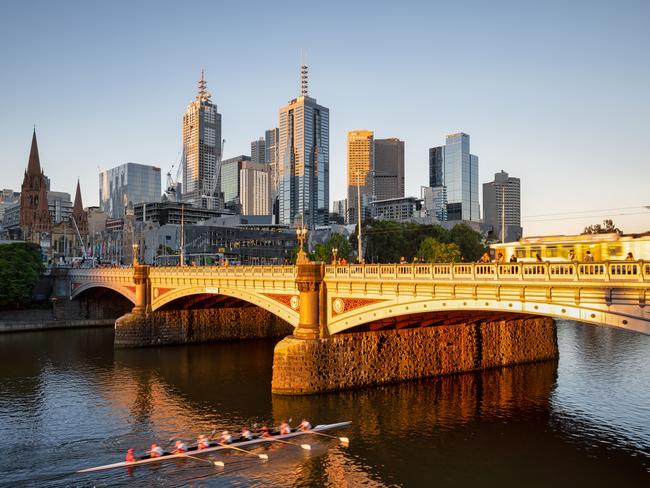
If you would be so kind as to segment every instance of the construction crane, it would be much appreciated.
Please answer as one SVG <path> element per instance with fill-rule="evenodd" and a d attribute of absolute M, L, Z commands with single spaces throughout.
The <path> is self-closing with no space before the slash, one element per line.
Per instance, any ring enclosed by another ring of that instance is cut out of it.
<path fill-rule="evenodd" d="M 167 172 L 166 187 L 165 194 L 168 200 L 171 201 L 176 202 L 181 200 L 181 195 L 177 194 L 178 192 L 178 184 L 181 178 L 184 164 L 184 149 L 181 151 L 182 155 L 178 161 L 172 164 L 171 169 Z M 175 177 L 171 176 L 175 166 L 177 167 Z"/>
<path fill-rule="evenodd" d="M 80 245 L 82 253 L 82 257 L 85 259 L 88 257 L 87 254 L 84 242 L 80 234 L 80 232 L 77 224 L 76 221 L 72 215 L 68 218 L 72 221 L 77 237 L 79 240 Z"/>

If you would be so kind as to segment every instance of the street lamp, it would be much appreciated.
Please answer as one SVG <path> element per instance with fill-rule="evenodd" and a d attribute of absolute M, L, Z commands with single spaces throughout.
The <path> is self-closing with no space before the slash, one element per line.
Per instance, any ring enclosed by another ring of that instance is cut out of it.
<path fill-rule="evenodd" d="M 337 257 L 338 249 L 339 248 L 335 247 L 333 249 L 332 247 L 333 260 L 333 264 L 336 265 L 337 263 Z"/>
<path fill-rule="evenodd" d="M 307 229 L 303 226 L 296 229 L 296 233 L 299 244 L 299 251 L 297 257 L 296 264 L 303 264 L 309 262 L 309 260 L 303 248 L 305 240 L 307 236 Z"/>
<path fill-rule="evenodd" d="M 138 245 L 135 241 L 132 246 L 133 254 L 133 265 L 134 267 L 138 265 L 139 264 L 138 259 Z"/>

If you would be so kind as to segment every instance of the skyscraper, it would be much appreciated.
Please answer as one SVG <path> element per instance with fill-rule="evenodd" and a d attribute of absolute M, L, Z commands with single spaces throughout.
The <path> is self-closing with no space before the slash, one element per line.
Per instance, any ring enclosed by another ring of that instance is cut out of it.
<path fill-rule="evenodd" d="M 259 139 L 251 142 L 251 161 L 255 163 L 264 164 L 266 159 L 265 142 L 265 138 L 259 138 Z"/>
<path fill-rule="evenodd" d="M 241 213 L 244 215 L 270 215 L 270 183 L 268 167 L 265 163 L 244 162 L 240 171 L 240 191 Z"/>
<path fill-rule="evenodd" d="M 271 181 L 271 193 L 273 197 L 277 196 L 278 184 L 277 169 L 278 171 L 278 147 L 279 129 L 277 128 L 266 130 L 265 135 L 265 158 L 264 162 L 269 165 Z"/>
<path fill-rule="evenodd" d="M 124 218 L 125 210 L 129 204 L 134 205 L 146 202 L 156 202 L 161 200 L 161 172 L 159 167 L 128 162 L 107 170 L 101 171 L 99 175 L 99 208 L 111 218 Z"/>
<path fill-rule="evenodd" d="M 308 92 L 307 66 L 302 65 L 301 70 L 301 94 L 279 110 L 278 186 L 279 223 L 287 225 L 303 223 L 311 229 L 318 225 L 327 225 L 329 218 L 329 109 L 316 103 L 316 99 L 309 97 Z"/>
<path fill-rule="evenodd" d="M 372 169 L 374 165 L 374 132 L 365 130 L 348 131 L 347 140 L 347 175 L 348 189 L 347 194 L 348 208 L 347 223 L 355 225 L 358 221 L 359 203 L 361 206 L 361 221 L 365 220 L 369 215 L 369 205 L 372 200 L 373 192 Z"/>
<path fill-rule="evenodd" d="M 241 169 L 245 163 L 251 163 L 251 157 L 244 155 L 240 155 L 223 161 L 221 165 L 221 172 L 220 181 L 224 207 L 237 213 L 241 213 L 240 186 Z"/>
<path fill-rule="evenodd" d="M 508 242 L 517 240 L 522 236 L 521 216 L 520 178 L 511 177 L 503 171 L 495 174 L 494 181 L 483 184 L 483 201 L 484 223 L 492 228 L 492 234 L 500 240 L 504 240 Z M 502 235 L 502 227 L 505 232 L 505 236 Z"/>
<path fill-rule="evenodd" d="M 404 197 L 405 188 L 404 173 L 404 142 L 396 138 L 389 138 L 387 139 L 375 139 L 374 144 L 374 168 L 372 176 L 373 194 L 374 199 L 381 200 Z"/>
<path fill-rule="evenodd" d="M 447 135 L 445 146 L 430 148 L 429 157 L 430 172 L 429 179 L 431 187 L 445 186 L 447 197 L 447 220 L 463 220 L 476 222 L 480 221 L 478 194 L 478 157 L 470 153 L 470 135 L 461 132 Z"/>
<path fill-rule="evenodd" d="M 215 196 L 219 191 L 217 165 L 220 161 L 222 148 L 221 135 L 222 119 L 211 99 L 211 95 L 206 88 L 203 70 L 198 85 L 198 93 L 195 100 L 189 104 L 183 117 L 183 172 L 182 197 L 183 201 L 205 208 L 218 208 L 220 204 Z"/>

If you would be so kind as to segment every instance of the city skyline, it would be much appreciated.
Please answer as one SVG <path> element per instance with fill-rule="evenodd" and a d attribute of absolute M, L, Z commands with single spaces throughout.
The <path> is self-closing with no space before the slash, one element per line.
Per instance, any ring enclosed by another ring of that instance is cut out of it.
<path fill-rule="evenodd" d="M 186 45 L 176 33 L 159 45 L 142 41 L 135 21 L 116 24 L 117 12 L 102 12 L 106 19 L 88 28 L 96 10 L 89 6 L 81 7 L 74 26 L 65 19 L 66 10 L 41 4 L 28 37 L 15 29 L 37 8 L 6 4 L 2 7 L 3 40 L 17 47 L 0 55 L 7 72 L 0 80 L 0 103 L 11 116 L 0 120 L 0 160 L 6 170 L 0 186 L 17 190 L 26 164 L 32 125 L 37 124 L 42 167 L 52 182 L 52 189 L 73 194 L 79 176 L 85 204 L 98 204 L 97 168 L 108 169 L 128 160 L 159 166 L 165 173 L 178 158 L 181 146 L 179 117 L 195 92 L 196 80 L 204 66 L 214 101 L 226 118 L 222 136 L 229 141 L 224 158 L 247 152 L 251 141 L 277 123 L 278 108 L 298 91 L 299 47 L 307 46 L 314 93 L 331 111 L 330 146 L 330 202 L 345 196 L 345 133 L 360 126 L 374 131 L 377 138 L 398 137 L 405 142 L 406 195 L 418 196 L 420 183 L 428 179 L 428 148 L 442 144 L 445 134 L 462 131 L 472 135 L 472 152 L 480 156 L 479 185 L 502 169 L 521 178 L 523 234 L 578 233 L 583 227 L 610 217 L 627 233 L 650 229 L 649 201 L 643 185 L 650 177 L 648 127 L 650 104 L 645 90 L 650 78 L 647 64 L 639 63 L 649 36 L 641 19 L 648 17 L 648 5 L 631 2 L 624 13 L 606 5 L 577 3 L 562 10 L 567 19 L 582 14 L 586 4 L 589 15 L 578 25 L 555 19 L 552 6 L 511 12 L 499 19 L 502 8 L 475 5 L 463 14 L 476 30 L 453 45 L 442 39 L 457 22 L 454 17 L 437 32 L 407 33 L 404 14 L 397 9 L 375 21 L 383 25 L 392 20 L 403 37 L 389 44 L 373 33 L 369 39 L 382 56 L 403 54 L 386 69 L 340 56 L 355 37 L 349 24 L 337 24 L 339 35 L 317 43 L 301 35 L 292 42 L 268 29 L 269 42 L 281 55 L 264 61 L 265 78 L 231 76 L 241 67 L 238 58 L 261 48 L 259 41 L 249 40 L 224 51 L 219 60 L 171 56 Z M 177 6 L 156 8 L 154 18 L 166 25 L 191 13 Z M 71 102 L 96 105 L 95 124 L 89 124 L 72 109 Z M 427 16 L 447 12 L 448 6 L 417 7 L 422 15 L 407 15 L 412 28 Z M 219 26 L 225 34 L 246 13 L 234 7 Z M 163 28 L 149 20 L 141 27 L 155 39 L 162 40 Z M 447 59 L 445 49 L 462 48 L 462 59 Z M 53 36 L 53 25 L 71 28 L 72 34 Z M 315 23 L 334 22 L 334 11 L 327 11 Z M 523 25 L 528 28 L 526 46 L 515 46 L 517 37 L 524 34 Z M 565 214 L 585 210 L 606 211 L 583 217 Z M 118 26 L 124 39 L 103 40 Z M 94 48 L 105 65 L 84 56 Z M 616 69 L 602 71 L 602 58 L 610 59 Z M 435 60 L 444 69 L 435 76 L 429 68 Z M 72 42 L 82 34 L 87 35 L 88 43 Z M 370 31 L 370 21 L 361 23 L 364 31 Z M 140 4 L 132 9 L 134 14 L 146 8 Z M 131 42 L 133 50 L 121 52 Z"/>

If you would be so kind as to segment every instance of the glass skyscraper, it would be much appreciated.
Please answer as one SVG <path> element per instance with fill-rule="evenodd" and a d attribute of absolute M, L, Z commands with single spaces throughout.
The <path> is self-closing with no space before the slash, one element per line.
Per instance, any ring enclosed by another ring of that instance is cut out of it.
<path fill-rule="evenodd" d="M 447 135 L 445 146 L 431 148 L 429 152 L 430 173 L 429 178 L 431 187 L 446 186 L 447 204 L 447 220 L 462 220 L 478 222 L 480 220 L 478 192 L 478 157 L 470 153 L 470 135 L 461 132 Z"/>
<path fill-rule="evenodd" d="M 316 99 L 309 97 L 307 91 L 307 66 L 301 66 L 302 86 L 301 95 L 290 101 L 288 105 L 280 109 L 279 118 L 278 181 L 279 207 L 278 211 L 280 224 L 290 225 L 303 223 L 310 229 L 318 225 L 327 225 L 329 221 L 329 109 L 316 103 Z"/>
<path fill-rule="evenodd" d="M 183 166 L 182 201 L 204 208 L 217 208 L 220 204 L 214 194 L 219 192 L 217 177 L 217 165 L 222 156 L 221 125 L 222 121 L 216 105 L 211 102 L 211 95 L 206 88 L 206 83 L 202 70 L 201 77 L 198 83 L 198 93 L 195 100 L 189 104 L 183 118 Z"/>
<path fill-rule="evenodd" d="M 141 203 L 156 202 L 160 201 L 161 193 L 161 170 L 157 167 L 129 162 L 108 170 L 101 171 L 99 175 L 99 197 L 100 209 L 112 218 L 122 218 L 125 214 L 125 209 L 129 203 L 133 205 Z"/>

